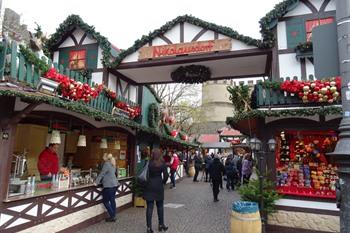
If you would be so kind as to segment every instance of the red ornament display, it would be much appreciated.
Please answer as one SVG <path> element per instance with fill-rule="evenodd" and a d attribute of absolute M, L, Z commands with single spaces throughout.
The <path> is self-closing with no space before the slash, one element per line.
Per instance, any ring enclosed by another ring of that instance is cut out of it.
<path fill-rule="evenodd" d="M 178 133 L 178 131 L 176 130 L 172 130 L 171 132 L 171 136 L 175 138 L 177 137 Z"/>
<path fill-rule="evenodd" d="M 55 68 L 50 68 L 46 74 L 45 75 L 46 78 L 53 80 L 59 83 L 59 91 L 62 96 L 69 99 L 74 100 L 76 101 L 81 100 L 87 103 L 92 99 L 97 97 L 100 93 L 102 91 L 103 87 L 102 85 L 97 85 L 94 87 L 90 87 L 88 84 L 75 81 L 75 80 L 69 78 L 68 76 L 58 73 Z"/>
<path fill-rule="evenodd" d="M 58 73 L 55 68 L 50 68 L 45 75 L 46 78 L 53 80 L 59 83 L 59 91 L 62 96 L 71 100 L 75 100 L 76 101 L 81 100 L 87 103 L 92 99 L 96 98 L 103 90 L 107 97 L 111 99 L 115 104 L 116 107 L 124 110 L 128 112 L 131 119 L 133 119 L 141 115 L 141 109 L 139 106 L 135 106 L 131 107 L 126 103 L 117 100 L 117 94 L 113 91 L 105 87 L 101 84 L 91 88 L 88 84 L 79 82 L 69 78 L 68 76 Z"/>
<path fill-rule="evenodd" d="M 303 81 L 293 80 L 291 81 L 287 80 L 282 83 L 280 87 L 281 90 L 293 94 L 297 94 L 299 98 L 301 98 L 304 103 L 314 102 L 321 103 L 329 103 L 331 104 L 336 101 L 340 98 L 341 86 L 341 79 L 338 75 L 338 77 L 332 78 L 328 80 Z"/>

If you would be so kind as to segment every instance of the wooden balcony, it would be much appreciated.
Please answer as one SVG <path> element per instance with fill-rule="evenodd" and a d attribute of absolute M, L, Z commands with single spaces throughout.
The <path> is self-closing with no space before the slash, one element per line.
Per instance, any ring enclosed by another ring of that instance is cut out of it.
<path fill-rule="evenodd" d="M 14 40 L 10 43 L 3 41 L 0 44 L 0 83 L 3 82 L 11 83 L 20 87 L 26 87 L 26 89 L 30 89 L 34 92 L 39 91 L 36 89 L 40 79 L 45 74 L 42 70 L 42 65 L 55 68 L 60 74 L 63 74 L 78 82 L 86 83 L 92 87 L 94 87 L 96 83 L 91 82 L 91 75 L 84 76 L 81 72 L 74 71 L 57 64 L 44 57 L 40 58 L 36 54 L 36 60 L 42 61 L 41 66 L 28 60 L 28 54 L 24 54 L 18 49 L 19 45 Z M 96 99 L 92 99 L 87 103 L 80 101 L 78 102 L 100 111 L 111 114 L 115 103 L 102 91 Z M 131 107 L 137 106 L 137 104 L 122 97 L 118 96 L 118 101 L 126 103 Z"/>
<path fill-rule="evenodd" d="M 272 88 L 268 88 L 260 82 L 260 83 L 256 84 L 254 91 L 253 90 L 251 99 L 252 103 L 252 107 L 257 109 L 262 108 L 277 108 L 300 107 L 308 107 L 325 106 L 329 106 L 339 104 L 341 104 L 341 99 L 331 104 L 327 103 L 304 103 L 296 94 L 294 95 L 283 91 L 279 89 Z M 314 78 L 311 74 L 308 78 L 309 79 L 303 78 L 301 80 L 308 80 L 312 81 Z M 288 77 L 284 78 L 280 78 L 281 82 L 288 80 L 292 80 Z M 298 77 L 293 77 L 294 80 L 300 80 Z"/>

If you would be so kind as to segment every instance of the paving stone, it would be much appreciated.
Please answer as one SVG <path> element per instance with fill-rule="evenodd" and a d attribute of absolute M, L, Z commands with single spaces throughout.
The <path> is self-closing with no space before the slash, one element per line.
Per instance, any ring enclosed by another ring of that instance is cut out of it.
<path fill-rule="evenodd" d="M 212 190 L 209 183 L 201 182 L 193 183 L 191 178 L 185 178 L 177 185 L 175 190 L 166 189 L 165 194 L 165 204 L 180 204 L 184 206 L 176 208 L 164 208 L 165 214 L 165 223 L 169 228 L 168 233 L 201 233 L 205 232 L 218 233 L 230 233 L 230 228 L 231 206 L 234 201 L 239 200 L 239 195 L 235 192 L 225 190 L 221 190 L 219 196 L 219 202 L 213 203 Z M 113 223 L 102 222 L 81 230 L 79 233 L 105 233 L 109 232 L 120 233 L 139 233 L 146 232 L 146 224 L 145 209 L 141 208 L 130 208 L 117 214 L 117 221 Z M 153 214 L 153 227 L 155 231 L 158 229 L 156 205 Z"/>

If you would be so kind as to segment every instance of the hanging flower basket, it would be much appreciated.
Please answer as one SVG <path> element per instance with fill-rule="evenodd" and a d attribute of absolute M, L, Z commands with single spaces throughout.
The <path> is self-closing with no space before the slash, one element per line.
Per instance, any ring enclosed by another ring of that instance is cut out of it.
<path fill-rule="evenodd" d="M 211 72 L 209 68 L 205 66 L 197 65 L 191 65 L 189 66 L 181 66 L 171 73 L 171 77 L 173 81 L 180 83 L 187 83 L 191 84 L 198 83 L 202 83 L 207 81 L 210 80 L 211 76 Z"/>

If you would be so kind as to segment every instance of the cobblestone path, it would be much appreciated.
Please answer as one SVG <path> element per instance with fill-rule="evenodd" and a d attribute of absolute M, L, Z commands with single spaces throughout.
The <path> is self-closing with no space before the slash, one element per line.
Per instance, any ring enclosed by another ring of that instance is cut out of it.
<path fill-rule="evenodd" d="M 165 194 L 165 205 L 170 207 L 165 207 L 165 223 L 169 228 L 168 233 L 228 233 L 230 230 L 230 211 L 232 202 L 238 200 L 240 196 L 235 192 L 229 192 L 225 189 L 220 191 L 219 198 L 220 202 L 213 203 L 212 191 L 209 183 L 201 182 L 193 183 L 191 178 L 186 178 L 177 184 L 176 190 L 166 189 Z M 114 223 L 101 222 L 80 231 L 80 233 L 141 233 L 146 232 L 146 228 L 145 209 L 141 208 L 130 208 L 117 214 L 117 221 Z M 153 229 L 156 230 L 158 226 L 157 220 L 156 205 L 153 214 Z"/>

